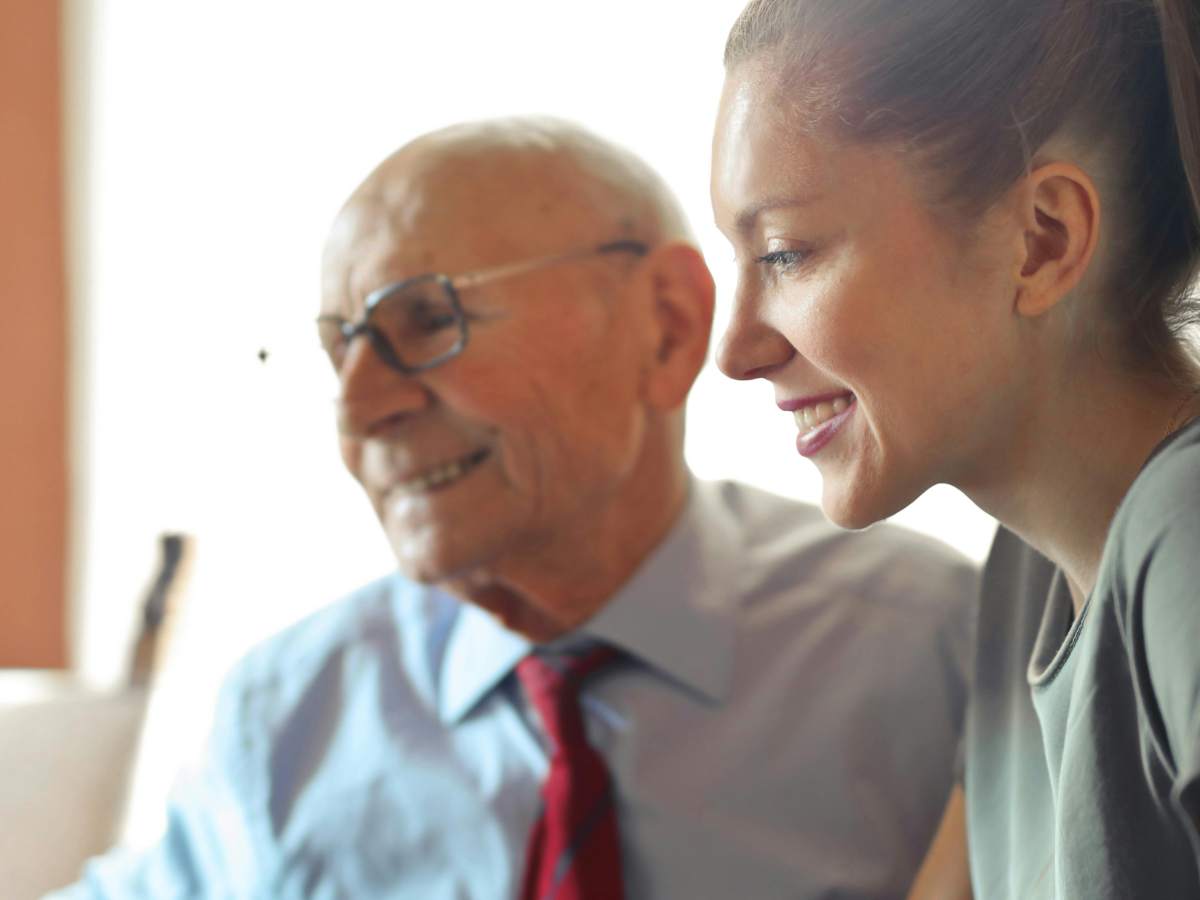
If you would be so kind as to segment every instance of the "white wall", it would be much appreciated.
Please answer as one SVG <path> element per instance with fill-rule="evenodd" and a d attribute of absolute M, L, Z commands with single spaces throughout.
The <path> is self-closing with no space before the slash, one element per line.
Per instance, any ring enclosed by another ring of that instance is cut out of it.
<path fill-rule="evenodd" d="M 68 0 L 73 261 L 77 319 L 76 444 L 78 665 L 92 680 L 113 681 L 123 665 L 133 612 L 155 563 L 155 536 L 162 530 L 186 530 L 198 538 L 187 616 L 194 678 L 206 684 L 251 640 L 388 568 L 389 555 L 368 508 L 336 460 L 332 412 L 333 387 L 313 338 L 319 249 L 329 220 L 346 193 L 383 155 L 423 131 L 465 118 L 524 112 L 567 115 L 633 148 L 661 170 L 685 202 L 718 280 L 723 322 L 732 285 L 731 252 L 711 224 L 707 193 L 710 129 L 720 85 L 722 41 L 743 0 L 520 0 L 283 2 L 278 0 Z M 791 419 L 774 409 L 767 386 L 730 384 L 709 368 L 694 392 L 687 457 L 701 476 L 732 476 L 811 500 L 819 493 L 815 470 L 794 455 Z M 936 491 L 900 517 L 980 557 L 992 525 L 953 491 Z"/>

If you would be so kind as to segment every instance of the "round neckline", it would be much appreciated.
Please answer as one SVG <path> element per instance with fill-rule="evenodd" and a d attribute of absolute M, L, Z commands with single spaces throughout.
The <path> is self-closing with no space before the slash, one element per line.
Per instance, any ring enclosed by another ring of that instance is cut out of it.
<path fill-rule="evenodd" d="M 1027 669 L 1027 680 L 1033 689 L 1043 689 L 1049 686 L 1066 665 L 1083 631 L 1093 604 L 1095 589 L 1089 593 L 1072 622 L 1073 603 L 1066 577 L 1061 568 L 1055 565 L 1055 572 L 1045 599 L 1040 623 Z M 1142 464 L 1113 515 L 1097 572 L 1097 585 L 1101 582 L 1106 561 L 1109 557 L 1108 544 L 1115 523 L 1129 495 L 1155 459 L 1170 446 L 1200 424 L 1200 413 L 1187 420 L 1158 442 Z"/>
<path fill-rule="evenodd" d="M 1065 574 L 1057 565 L 1044 601 L 1041 620 L 1034 642 L 1027 669 L 1027 680 L 1033 689 L 1042 689 L 1049 686 L 1066 665 L 1088 619 L 1091 606 L 1091 595 L 1086 599 L 1077 616 L 1073 613 L 1073 602 Z"/>

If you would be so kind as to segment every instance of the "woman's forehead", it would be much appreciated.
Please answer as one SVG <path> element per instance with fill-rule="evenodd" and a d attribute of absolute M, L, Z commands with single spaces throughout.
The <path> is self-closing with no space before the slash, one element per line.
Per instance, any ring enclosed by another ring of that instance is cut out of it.
<path fill-rule="evenodd" d="M 764 90 L 756 79 L 741 79 L 736 69 L 729 76 L 714 135 L 712 185 L 714 209 L 722 227 L 742 231 L 759 211 L 786 203 L 810 203 L 828 194 L 848 187 L 854 168 L 868 165 L 871 154 L 858 147 L 830 136 L 825 130 L 814 130 L 782 116 L 772 101 L 770 89 Z"/>

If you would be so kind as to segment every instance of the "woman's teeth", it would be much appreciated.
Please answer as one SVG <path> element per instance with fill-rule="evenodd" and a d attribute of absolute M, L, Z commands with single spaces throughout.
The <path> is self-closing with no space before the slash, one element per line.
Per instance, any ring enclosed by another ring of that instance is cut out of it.
<path fill-rule="evenodd" d="M 796 424 L 803 431 L 813 430 L 848 409 L 852 400 L 851 395 L 837 398 L 831 401 L 822 402 L 795 410 L 793 413 Z"/>

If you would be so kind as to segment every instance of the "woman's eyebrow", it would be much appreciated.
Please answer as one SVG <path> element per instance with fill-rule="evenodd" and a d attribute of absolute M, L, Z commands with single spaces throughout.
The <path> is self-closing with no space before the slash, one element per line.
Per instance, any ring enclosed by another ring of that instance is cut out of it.
<path fill-rule="evenodd" d="M 744 235 L 750 233 L 763 213 L 809 206 L 817 202 L 821 196 L 814 194 L 803 194 L 801 195 L 784 195 L 769 197 L 755 203 L 740 212 L 735 219 L 735 227 L 738 232 Z"/>

